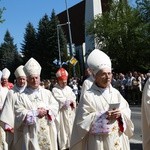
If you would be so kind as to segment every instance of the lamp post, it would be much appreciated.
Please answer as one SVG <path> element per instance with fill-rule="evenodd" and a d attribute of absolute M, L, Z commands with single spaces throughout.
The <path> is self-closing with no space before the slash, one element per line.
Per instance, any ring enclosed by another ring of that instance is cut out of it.
<path fill-rule="evenodd" d="M 67 15 L 68 29 L 69 33 L 69 37 L 70 43 L 69 42 L 70 51 L 70 55 L 73 56 L 72 45 L 72 36 L 71 32 L 70 21 L 68 9 L 67 4 L 67 0 L 65 0 L 66 9 Z"/>
<path fill-rule="evenodd" d="M 69 42 L 70 52 L 70 56 L 71 56 L 75 55 L 73 54 L 72 43 L 72 37 L 70 23 L 70 19 L 67 5 L 67 0 L 65 0 L 66 9 L 67 15 L 68 28 L 69 32 L 69 36 L 70 44 Z M 77 75 L 76 74 L 75 70 L 75 66 L 73 66 L 73 76 Z"/>
<path fill-rule="evenodd" d="M 58 24 L 57 27 L 57 35 L 58 49 L 59 57 L 59 61 L 60 69 L 62 66 L 61 55 L 60 46 L 60 42 L 59 33 L 59 29 L 60 27 L 68 24 L 68 22 L 65 23 L 61 24 Z"/>

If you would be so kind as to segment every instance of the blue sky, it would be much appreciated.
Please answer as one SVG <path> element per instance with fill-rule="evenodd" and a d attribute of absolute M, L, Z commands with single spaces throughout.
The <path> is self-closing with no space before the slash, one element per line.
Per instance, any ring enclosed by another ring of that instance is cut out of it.
<path fill-rule="evenodd" d="M 37 28 L 38 23 L 41 18 L 46 14 L 51 15 L 52 9 L 54 9 L 56 13 L 57 14 L 65 10 L 66 9 L 65 0 L 0 0 L 0 8 L 5 7 L 6 9 L 3 14 L 3 18 L 6 21 L 1 24 L 0 25 L 0 43 L 4 42 L 3 41 L 3 39 L 7 29 L 8 29 L 11 35 L 14 39 L 14 43 L 17 44 L 18 50 L 20 47 L 20 43 L 22 43 L 25 30 L 27 23 L 30 22 L 34 25 L 35 28 Z M 80 0 L 66 0 L 68 8 L 82 1 Z"/>
<path fill-rule="evenodd" d="M 5 19 L 5 22 L 1 24 L 0 25 L 0 43 L 4 42 L 3 41 L 4 36 L 6 32 L 8 29 L 11 35 L 14 39 L 14 44 L 17 44 L 18 50 L 19 50 L 21 46 L 20 45 L 23 41 L 23 37 L 27 23 L 30 22 L 34 25 L 35 28 L 37 28 L 38 23 L 41 18 L 46 14 L 51 15 L 52 9 L 54 9 L 56 13 L 57 14 L 65 10 L 66 9 L 65 0 L 0 0 L 0 8 L 5 7 L 6 9 L 3 14 L 3 19 Z M 80 2 L 82 0 L 66 0 L 68 8 Z M 135 0 L 130 0 L 132 5 L 133 4 Z"/>

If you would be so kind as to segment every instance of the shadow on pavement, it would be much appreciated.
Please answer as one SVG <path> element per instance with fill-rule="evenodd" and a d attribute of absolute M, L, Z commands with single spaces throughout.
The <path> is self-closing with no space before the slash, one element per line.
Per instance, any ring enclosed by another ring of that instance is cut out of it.
<path fill-rule="evenodd" d="M 139 143 L 130 143 L 130 149 L 133 150 L 144 150 L 142 148 L 142 144 L 141 143 L 137 144 Z"/>

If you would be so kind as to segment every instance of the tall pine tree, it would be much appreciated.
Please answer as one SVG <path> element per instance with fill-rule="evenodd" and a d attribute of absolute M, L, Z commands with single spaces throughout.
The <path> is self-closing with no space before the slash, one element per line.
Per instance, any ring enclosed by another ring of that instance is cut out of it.
<path fill-rule="evenodd" d="M 57 16 L 55 14 L 54 9 L 51 14 L 51 15 L 50 19 L 46 13 L 44 16 L 39 22 L 37 36 L 37 49 L 36 56 L 37 54 L 37 59 L 41 65 L 42 67 L 42 75 L 41 75 L 43 79 L 48 79 L 55 75 L 55 73 L 57 69 L 59 66 L 55 65 L 53 62 L 54 60 L 59 58 L 58 50 L 57 33 L 57 26 L 59 23 Z M 67 50 L 64 48 L 66 45 L 66 40 L 64 36 L 63 32 L 60 28 L 60 40 L 61 44 L 62 56 L 63 58 L 65 55 L 64 50 Z"/>
<path fill-rule="evenodd" d="M 50 17 L 46 14 L 41 18 L 38 24 L 38 26 L 37 31 L 36 31 L 31 23 L 28 23 L 25 31 L 26 31 L 24 35 L 24 39 L 21 50 L 22 50 L 21 53 L 22 53 L 24 62 L 25 62 L 30 58 L 32 57 L 36 59 L 40 64 L 42 68 L 42 73 L 41 75 L 42 79 L 48 79 L 55 75 L 56 70 L 59 68 L 59 65 L 54 64 L 53 62 L 56 58 L 58 61 L 59 57 L 58 48 L 57 26 L 59 23 L 59 21 L 56 15 L 55 14 L 54 10 L 53 10 Z M 60 27 L 59 32 L 60 38 L 59 36 L 62 61 L 67 61 L 67 56 L 66 39 L 62 29 Z"/>
<path fill-rule="evenodd" d="M 49 18 L 47 14 L 45 14 L 41 20 L 39 22 L 37 36 L 37 49 L 36 56 L 37 54 L 36 58 L 42 67 L 42 75 L 41 73 L 42 78 L 50 78 L 50 74 L 51 70 L 49 63 L 50 65 L 50 60 L 52 56 L 50 55 L 50 51 L 51 51 L 49 47 L 50 43 L 50 40 L 49 39 L 51 30 L 50 29 L 50 22 Z"/>
<path fill-rule="evenodd" d="M 31 57 L 36 58 L 37 42 L 36 35 L 36 31 L 33 25 L 29 22 L 27 25 L 26 30 L 25 28 L 24 40 L 22 44 L 21 52 L 23 56 L 23 60 L 25 64 Z"/>
<path fill-rule="evenodd" d="M 22 62 L 22 60 L 20 54 L 18 53 L 16 44 L 14 44 L 14 43 L 13 39 L 14 40 L 11 36 L 9 31 L 7 30 L 5 35 L 4 38 L 4 42 L 1 44 L 0 49 L 0 68 L 2 69 L 6 68 L 5 67 L 9 69 L 12 75 L 11 75 L 10 79 L 14 79 L 14 75 L 13 75 L 15 70 Z"/>
<path fill-rule="evenodd" d="M 54 76 L 56 71 L 59 67 L 59 63 L 56 68 L 56 66 L 53 62 L 56 58 L 59 62 L 59 57 L 58 42 L 57 27 L 60 23 L 57 16 L 56 15 L 54 9 L 51 14 L 50 21 L 50 27 L 52 32 L 51 33 L 50 40 L 51 42 L 50 47 L 51 51 L 50 55 L 53 56 L 53 59 L 51 59 L 51 64 L 53 72 L 52 76 L 53 74 Z M 67 41 L 63 31 L 60 25 L 58 28 L 59 36 L 60 52 L 61 59 L 61 63 L 65 62 L 65 60 L 66 62 L 68 58 L 67 57 Z"/>

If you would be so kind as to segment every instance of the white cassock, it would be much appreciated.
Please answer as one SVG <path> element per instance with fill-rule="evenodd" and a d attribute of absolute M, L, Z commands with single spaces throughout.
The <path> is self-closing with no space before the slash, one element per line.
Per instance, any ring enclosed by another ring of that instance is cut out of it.
<path fill-rule="evenodd" d="M 7 94 L 5 102 L 0 116 L 0 119 L 3 129 L 6 130 L 6 125 L 9 125 L 11 130 L 12 127 L 13 129 L 14 127 L 14 118 L 15 120 L 14 112 L 14 108 L 15 102 L 20 94 L 21 93 L 23 92 L 25 87 L 20 88 L 15 85 L 14 85 L 13 89 L 8 91 L 8 94 Z M 7 140 L 9 150 L 14 150 L 13 140 L 14 134 L 8 131 L 7 133 L 6 131 L 6 142 Z"/>
<path fill-rule="evenodd" d="M 149 78 L 146 83 L 143 90 L 142 99 L 142 118 L 141 116 L 142 120 L 142 132 L 143 146 L 143 150 L 149 150 L 150 148 L 150 78 Z"/>
<path fill-rule="evenodd" d="M 73 131 L 71 139 L 71 145 L 70 150 L 124 150 L 130 150 L 129 139 L 133 134 L 133 124 L 130 118 L 131 116 L 131 111 L 130 111 L 128 103 L 126 101 L 116 89 L 111 86 L 105 91 L 104 89 L 103 91 L 98 87 L 94 84 L 93 84 L 91 88 L 85 92 L 81 101 L 78 108 L 76 117 L 74 123 Z M 106 113 L 105 112 L 109 110 L 109 103 L 117 103 L 120 102 L 121 117 L 119 120 L 115 120 L 110 123 L 108 122 Z"/>
<path fill-rule="evenodd" d="M 57 134 L 56 129 L 55 118 L 57 115 L 59 107 L 58 103 L 55 99 L 50 91 L 40 87 L 38 89 L 34 90 L 27 88 L 25 90 L 20 96 L 18 100 L 16 101 L 15 106 L 15 134 L 14 141 L 17 146 L 18 147 L 14 150 L 57 150 Z M 37 117 L 36 110 L 42 107 L 48 110 L 48 114 L 46 117 L 40 118 Z M 20 144 L 21 142 L 17 145 L 18 140 L 22 140 L 22 144 Z"/>
<path fill-rule="evenodd" d="M 62 89 L 58 84 L 53 88 L 52 92 L 54 96 L 59 103 L 59 114 L 57 119 L 59 123 L 58 134 L 58 138 L 59 146 L 60 150 L 62 150 L 70 147 L 70 140 L 72 131 L 73 123 L 75 117 L 76 105 L 76 97 L 72 90 L 69 86 L 66 86 Z"/>
<path fill-rule="evenodd" d="M 6 141 L 6 134 L 2 127 L 0 127 L 0 149 L 5 150 L 9 149 L 8 148 L 8 145 Z M 0 112 L 2 108 L 5 101 L 6 96 L 8 92 L 8 88 L 7 88 L 0 86 Z M 0 113 L 1 115 L 1 111 Z"/>

